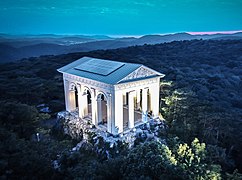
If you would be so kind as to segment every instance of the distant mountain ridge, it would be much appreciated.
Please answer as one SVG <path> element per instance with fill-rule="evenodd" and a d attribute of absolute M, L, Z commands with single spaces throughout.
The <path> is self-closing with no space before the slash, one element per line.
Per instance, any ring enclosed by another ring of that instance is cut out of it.
<path fill-rule="evenodd" d="M 51 34 L 29 35 L 16 35 L 0 34 L 0 63 L 15 61 L 24 58 L 33 57 L 37 57 L 43 55 L 54 55 L 70 53 L 75 52 L 82 52 L 103 49 L 113 49 L 126 47 L 131 46 L 149 44 L 156 44 L 168 42 L 177 41 L 199 39 L 205 39 L 203 40 L 212 39 L 216 40 L 229 39 L 242 39 L 242 32 L 231 34 L 195 35 L 192 35 L 188 33 L 180 33 L 161 35 L 147 35 L 137 38 L 133 37 L 113 38 L 108 36 L 102 35 L 59 35 Z"/>

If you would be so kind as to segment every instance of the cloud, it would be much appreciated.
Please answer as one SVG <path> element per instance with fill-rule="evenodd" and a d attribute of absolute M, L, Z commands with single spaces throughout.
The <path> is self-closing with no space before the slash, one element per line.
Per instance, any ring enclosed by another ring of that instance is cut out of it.
<path fill-rule="evenodd" d="M 99 0 L 87 1 L 88 2 L 74 0 L 70 2 L 61 0 L 57 1 L 49 0 L 50 1 L 45 0 L 41 1 L 27 0 L 20 0 L 16 3 L 11 4 L 9 3 L 0 3 L 0 10 L 9 11 L 10 13 L 14 12 L 19 13 L 23 13 L 42 14 L 46 14 L 67 15 L 75 15 L 79 16 L 84 15 L 86 16 L 91 15 L 123 15 L 125 14 L 130 15 L 134 15 L 138 14 L 138 9 L 134 4 L 130 7 L 128 3 L 124 3 L 120 1 L 116 1 L 112 3 L 105 3 L 105 1 L 97 1 Z M 149 3 L 139 2 L 135 2 L 136 4 L 141 5 L 146 5 L 151 6 L 151 4 Z"/>
<path fill-rule="evenodd" d="M 156 4 L 146 1 L 134 1 L 133 3 L 134 5 L 138 5 L 148 7 L 154 7 L 155 5 Z M 132 2 L 132 1 L 131 0 L 131 2 Z"/>

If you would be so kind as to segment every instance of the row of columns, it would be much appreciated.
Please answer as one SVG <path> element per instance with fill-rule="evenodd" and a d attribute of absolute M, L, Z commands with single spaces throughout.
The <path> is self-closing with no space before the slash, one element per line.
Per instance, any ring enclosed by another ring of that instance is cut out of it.
<path fill-rule="evenodd" d="M 124 121 L 123 116 L 123 94 L 125 94 L 127 93 L 122 91 L 118 91 L 116 92 L 115 93 L 115 125 L 118 132 L 118 133 L 123 132 L 123 125 Z M 128 120 L 128 128 L 134 128 L 135 124 L 134 113 L 135 109 L 134 108 L 135 103 L 134 99 L 136 96 L 137 100 L 137 109 L 141 108 L 140 105 L 141 98 L 140 95 L 140 88 L 139 90 L 135 90 L 128 92 L 128 115 L 129 113 Z M 148 93 L 148 89 L 150 88 L 143 88 L 142 91 L 142 120 L 145 121 L 147 120 L 148 102 L 148 97 L 147 99 Z"/>
<path fill-rule="evenodd" d="M 154 116 L 157 117 L 159 112 L 159 83 L 158 83 L 142 89 L 142 104 L 140 103 L 141 99 L 140 92 L 141 89 L 130 91 L 128 94 L 128 110 L 129 114 L 128 121 L 128 128 L 134 128 L 135 123 L 134 110 L 135 112 L 134 105 L 135 104 L 134 97 L 138 98 L 137 99 L 137 109 L 142 109 L 142 120 L 147 122 L 148 100 L 148 91 L 149 91 L 151 103 L 150 102 L 151 107 L 150 108 L 152 111 Z M 107 128 L 108 132 L 110 132 L 114 134 L 118 133 L 123 132 L 123 122 L 124 124 L 123 115 L 123 97 L 124 91 L 120 90 L 114 92 L 114 98 L 111 98 L 111 96 L 106 96 L 107 104 Z M 101 101 L 101 97 L 98 97 L 95 89 L 89 89 L 91 96 L 92 118 L 92 122 L 94 125 L 98 125 L 98 122 L 102 121 Z M 78 95 L 78 103 L 79 117 L 81 118 L 85 117 L 88 113 L 88 100 L 87 96 L 88 96 L 86 88 L 80 85 L 74 85 L 77 89 Z M 64 79 L 65 97 L 66 110 L 70 112 L 76 109 L 75 93 L 75 89 L 70 89 L 70 85 L 71 85 L 69 81 Z"/>
<path fill-rule="evenodd" d="M 75 88 L 76 86 L 77 93 L 78 109 L 80 118 L 83 118 L 88 115 L 88 99 L 87 88 L 82 86 L 78 84 L 73 87 L 71 87 L 70 81 L 64 79 L 65 102 L 66 108 L 67 111 L 71 112 L 75 110 L 76 110 L 75 92 Z M 101 96 L 99 97 L 95 89 L 88 89 L 91 95 L 91 99 L 92 119 L 92 124 L 97 125 L 102 119 L 102 117 Z M 110 110 L 107 106 L 107 128 L 109 132 L 111 132 L 110 119 Z M 109 105 L 109 100 L 106 96 L 107 104 L 108 107 Z"/>
<path fill-rule="evenodd" d="M 137 109 L 140 109 L 141 108 L 142 112 L 142 119 L 145 123 L 147 120 L 148 103 L 148 88 L 143 88 L 142 91 L 142 108 L 140 106 L 140 100 L 141 102 L 140 94 L 140 89 L 135 93 L 135 91 L 133 91 L 134 93 L 129 93 L 129 98 L 134 99 L 134 95 L 136 94 L 137 100 Z M 131 105 L 129 102 L 129 107 L 132 107 L 130 108 L 129 109 L 129 121 L 130 119 L 132 124 L 133 125 L 129 126 L 129 128 L 133 128 L 134 126 L 134 101 L 131 101 Z"/>

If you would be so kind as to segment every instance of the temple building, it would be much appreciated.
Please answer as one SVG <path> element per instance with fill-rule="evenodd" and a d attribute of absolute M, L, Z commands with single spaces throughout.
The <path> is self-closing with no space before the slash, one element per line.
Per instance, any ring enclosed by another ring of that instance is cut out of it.
<path fill-rule="evenodd" d="M 81 119 L 89 119 L 91 123 L 97 127 L 101 127 L 111 134 L 117 134 L 125 132 L 149 120 L 147 113 L 154 118 L 158 117 L 159 111 L 160 78 L 164 77 L 164 75 L 156 71 L 141 64 L 128 63 L 87 57 L 84 57 L 58 69 L 63 75 L 65 98 L 66 111 L 70 112 L 77 111 Z"/>

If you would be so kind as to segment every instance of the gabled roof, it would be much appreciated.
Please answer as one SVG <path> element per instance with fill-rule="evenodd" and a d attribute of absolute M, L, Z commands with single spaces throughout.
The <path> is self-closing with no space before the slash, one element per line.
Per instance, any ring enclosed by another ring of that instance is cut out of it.
<path fill-rule="evenodd" d="M 128 81 L 137 80 L 141 78 L 148 78 L 158 76 L 164 76 L 164 75 L 147 67 L 140 64 L 128 63 L 108 60 L 100 59 L 89 57 L 83 57 L 67 65 L 62 67 L 57 70 L 58 72 L 65 73 L 98 81 L 108 84 L 112 84 L 113 85 Z M 140 74 L 141 74 L 140 71 L 142 70 L 148 72 L 146 76 L 136 76 Z"/>

